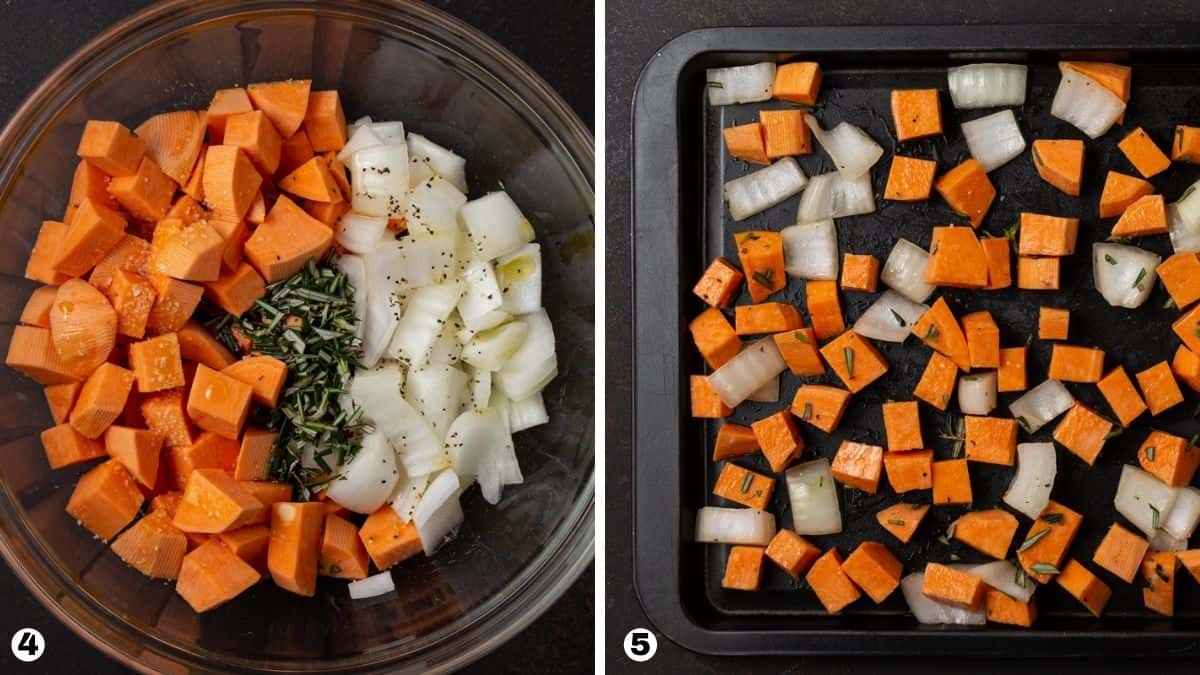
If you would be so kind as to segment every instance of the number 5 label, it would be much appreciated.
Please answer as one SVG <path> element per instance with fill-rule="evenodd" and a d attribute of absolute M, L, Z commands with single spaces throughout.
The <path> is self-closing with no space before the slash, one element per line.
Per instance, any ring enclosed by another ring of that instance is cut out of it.
<path fill-rule="evenodd" d="M 657 641 L 655 636 L 650 630 L 642 628 L 635 628 L 627 633 L 623 642 L 624 650 L 629 659 L 639 663 L 649 661 L 655 654 L 657 650 Z"/>

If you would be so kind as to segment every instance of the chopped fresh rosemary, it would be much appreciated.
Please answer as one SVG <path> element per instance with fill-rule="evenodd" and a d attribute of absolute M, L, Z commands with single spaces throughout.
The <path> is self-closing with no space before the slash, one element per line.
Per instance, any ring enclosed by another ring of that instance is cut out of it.
<path fill-rule="evenodd" d="M 818 488 L 823 488 L 823 476 L 821 476 L 819 477 Z"/>
<path fill-rule="evenodd" d="M 1146 459 L 1153 462 L 1155 458 L 1156 448 L 1155 446 L 1149 446 L 1145 449 L 1145 453 Z"/>
<path fill-rule="evenodd" d="M 1196 447 L 1198 442 L 1200 442 L 1200 432 L 1192 436 L 1189 441 L 1188 445 L 1186 449 L 1189 451 Z"/>
<path fill-rule="evenodd" d="M 926 334 L 926 339 L 932 341 L 937 341 L 939 336 L 939 332 L 935 324 L 930 324 Z"/>
<path fill-rule="evenodd" d="M 1186 189 L 1179 198 L 1176 202 L 1181 202 L 1185 200 L 1192 194 L 1195 189 L 1194 183 Z"/>
<path fill-rule="evenodd" d="M 1121 435 L 1125 431 L 1124 427 L 1117 425 L 1113 425 L 1109 432 L 1105 433 L 1104 440 L 1108 440 L 1116 437 Z"/>
<path fill-rule="evenodd" d="M 802 331 L 795 331 L 794 336 L 797 340 L 805 344 L 810 344 L 810 341 L 807 335 Z"/>
<path fill-rule="evenodd" d="M 1032 433 L 1030 424 L 1027 419 L 1023 416 L 1018 416 L 1016 419 L 1025 431 Z"/>
<path fill-rule="evenodd" d="M 362 409 L 356 405 L 345 411 L 337 398 L 358 365 L 362 346 L 356 336 L 352 288 L 345 275 L 337 269 L 333 256 L 319 263 L 311 262 L 297 274 L 268 286 L 266 296 L 240 317 L 222 313 L 208 322 L 216 337 L 234 352 L 272 356 L 288 365 L 288 378 L 276 409 L 258 411 L 258 422 L 279 433 L 269 467 L 272 479 L 296 483 L 300 497 L 306 499 L 335 478 L 331 468 L 345 464 L 359 450 L 366 427 Z M 302 465 L 306 447 L 311 450 L 313 467 Z"/>
<path fill-rule="evenodd" d="M 1031 565 L 1030 569 L 1037 574 L 1050 575 L 1059 574 L 1059 571 L 1057 567 L 1049 563 L 1039 562 Z"/>
<path fill-rule="evenodd" d="M 1160 512 L 1158 508 L 1151 504 L 1152 505 L 1148 505 L 1151 511 L 1152 519 L 1152 529 L 1158 529 L 1160 522 Z"/>
<path fill-rule="evenodd" d="M 905 521 L 901 519 L 888 519 L 887 523 L 894 525 L 903 526 L 905 525 Z"/>
<path fill-rule="evenodd" d="M 903 316 L 901 315 L 893 309 L 889 309 L 900 327 L 906 327 L 907 323 Z"/>
<path fill-rule="evenodd" d="M 813 407 L 811 402 L 805 402 L 803 413 L 801 417 L 802 421 L 808 421 L 812 419 Z"/>
<path fill-rule="evenodd" d="M 706 85 L 710 88 L 719 89 L 723 89 L 723 83 L 716 81 L 708 81 Z"/>
<path fill-rule="evenodd" d="M 752 275 L 752 280 L 766 288 L 773 288 L 773 277 L 774 269 L 767 268 L 769 269 L 755 271 Z"/>
<path fill-rule="evenodd" d="M 1107 253 L 1103 256 L 1106 262 L 1111 265 L 1117 265 L 1117 260 L 1110 254 Z"/>
<path fill-rule="evenodd" d="M 938 436 L 943 440 L 953 441 L 952 452 L 952 457 L 957 458 L 961 456 L 965 441 L 965 417 L 959 417 L 956 422 L 951 418 L 947 418 L 946 425 L 939 431 Z"/>
<path fill-rule="evenodd" d="M 1027 587 L 1027 575 L 1023 568 L 1018 565 L 1015 565 L 1014 583 L 1018 586 L 1023 589 Z"/>
<path fill-rule="evenodd" d="M 758 240 L 760 236 L 753 232 L 748 232 L 739 240 L 738 244 L 745 244 L 751 241 Z"/>
<path fill-rule="evenodd" d="M 1131 287 L 1142 291 L 1142 283 L 1147 273 L 1146 269 L 1143 266 L 1140 270 Z"/>
<path fill-rule="evenodd" d="M 848 379 L 854 379 L 854 353 L 853 349 L 849 347 L 844 347 L 844 360 Z"/>
<path fill-rule="evenodd" d="M 753 473 L 747 472 L 742 481 L 740 491 L 745 494 L 749 489 L 753 481 Z"/>
<path fill-rule="evenodd" d="M 1059 524 L 1063 522 L 1063 515 L 1060 513 L 1048 513 L 1041 516 L 1041 520 L 1047 523 L 1054 524 Z"/>
<path fill-rule="evenodd" d="M 1168 297 L 1168 299 L 1163 303 L 1162 307 L 1165 309 L 1172 309 L 1177 306 L 1175 301 L 1173 297 Z"/>
<path fill-rule="evenodd" d="M 1026 539 L 1017 550 L 1018 552 L 1022 552 L 1028 549 L 1047 534 L 1049 533 L 1050 529 L 1048 528 L 1043 528 Z"/>
<path fill-rule="evenodd" d="M 1160 563 L 1156 563 L 1154 570 L 1159 579 L 1166 583 L 1170 583 L 1170 578 Z"/>

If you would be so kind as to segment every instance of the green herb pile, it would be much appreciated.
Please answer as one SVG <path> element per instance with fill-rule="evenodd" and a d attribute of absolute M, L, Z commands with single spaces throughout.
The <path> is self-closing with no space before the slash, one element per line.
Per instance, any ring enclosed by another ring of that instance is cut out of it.
<path fill-rule="evenodd" d="M 356 404 L 348 412 L 340 403 L 354 369 L 360 367 L 361 345 L 355 334 L 352 288 L 343 272 L 338 270 L 332 255 L 320 263 L 311 262 L 297 274 L 268 286 L 266 295 L 240 318 L 225 313 L 209 321 L 209 326 L 219 340 L 235 352 L 275 357 L 288 365 L 288 377 L 276 409 L 259 411 L 261 419 L 255 420 L 279 434 L 270 463 L 271 479 L 295 483 L 301 498 L 307 499 L 336 476 L 332 469 L 350 460 L 360 448 L 366 427 L 362 408 Z M 301 464 L 307 445 L 315 467 Z"/>

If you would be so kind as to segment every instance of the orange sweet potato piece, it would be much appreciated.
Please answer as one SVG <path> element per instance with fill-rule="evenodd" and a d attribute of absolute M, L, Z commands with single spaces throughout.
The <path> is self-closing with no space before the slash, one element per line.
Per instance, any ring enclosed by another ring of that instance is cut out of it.
<path fill-rule="evenodd" d="M 821 354 L 829 366 L 852 393 L 858 392 L 888 372 L 889 366 L 883 356 L 873 344 L 852 330 L 847 330 L 821 348 Z"/>
<path fill-rule="evenodd" d="M 985 608 L 987 621 L 1024 627 L 1031 627 L 1037 616 L 1036 603 L 1032 597 L 1027 603 L 1011 598 L 1003 592 L 988 588 L 985 595 Z"/>
<path fill-rule="evenodd" d="M 806 283 L 806 302 L 815 335 L 819 340 L 825 340 L 841 334 L 845 329 L 844 319 L 837 291 L 837 282 L 830 280 L 811 280 Z"/>
<path fill-rule="evenodd" d="M 138 339 L 144 336 L 149 315 L 153 307 L 156 295 L 154 288 L 143 276 L 117 269 L 114 274 L 108 292 L 108 297 L 117 316 L 117 333 Z"/>
<path fill-rule="evenodd" d="M 20 323 L 43 328 L 50 328 L 50 313 L 53 302 L 58 290 L 56 286 L 41 286 L 33 291 L 23 308 L 19 318 Z"/>
<path fill-rule="evenodd" d="M 239 147 L 232 145 L 213 145 L 208 148 L 204 156 L 202 186 L 204 202 L 211 209 L 219 214 L 234 220 L 241 220 L 251 205 L 262 183 L 262 178 L 252 162 Z"/>
<path fill-rule="evenodd" d="M 1139 448 L 1137 455 L 1138 460 L 1143 469 L 1154 475 L 1167 485 L 1173 487 L 1186 486 L 1190 483 L 1200 465 L 1200 451 L 1185 438 L 1153 429 Z"/>
<path fill-rule="evenodd" d="M 189 225 L 175 219 L 167 219 L 158 223 L 151 246 L 150 271 L 186 281 L 214 281 L 219 277 L 225 244 L 221 236 L 208 221 L 198 221 Z"/>
<path fill-rule="evenodd" d="M 1194 391 L 1200 391 L 1200 356 L 1193 352 L 1184 345 L 1179 345 L 1171 362 L 1171 371 Z"/>
<path fill-rule="evenodd" d="M 872 541 L 864 541 L 850 554 L 842 564 L 842 571 L 877 604 L 882 603 L 899 585 L 903 569 L 902 563 L 882 544 Z"/>
<path fill-rule="evenodd" d="M 1099 389 L 1123 427 L 1128 427 L 1133 421 L 1147 410 L 1147 406 L 1131 381 L 1123 366 L 1118 366 L 1096 383 Z"/>
<path fill-rule="evenodd" d="M 302 129 L 307 132 L 314 151 L 319 152 L 342 150 L 347 140 L 346 122 L 338 90 L 310 91 Z"/>
<path fill-rule="evenodd" d="M 739 306 L 735 308 L 735 333 L 740 336 L 783 332 L 802 328 L 802 320 L 798 311 L 795 306 L 783 303 L 773 302 L 767 302 L 758 304 Z"/>
<path fill-rule="evenodd" d="M 786 411 L 780 411 L 750 424 L 758 444 L 772 471 L 780 472 L 801 455 L 805 447 L 805 443 L 796 426 L 793 417 Z"/>
<path fill-rule="evenodd" d="M 227 119 L 231 115 L 253 111 L 253 105 L 245 90 L 241 88 L 231 88 L 216 91 L 204 117 L 209 132 L 210 140 L 213 144 L 221 144 Z"/>
<path fill-rule="evenodd" d="M 1132 131 L 1118 143 L 1118 147 L 1125 156 L 1144 178 L 1150 178 L 1169 168 L 1171 160 L 1154 142 L 1142 128 L 1138 127 Z"/>
<path fill-rule="evenodd" d="M 159 114 L 149 118 L 135 129 L 135 133 L 145 144 L 146 155 L 168 176 L 176 183 L 181 185 L 187 182 L 202 148 L 206 129 L 204 114 L 190 109 Z"/>
<path fill-rule="evenodd" d="M 1013 466 L 1015 462 L 1018 431 L 1016 420 L 1009 418 L 999 418 L 975 416 L 964 416 L 964 443 L 966 460 L 1008 466 Z"/>
<path fill-rule="evenodd" d="M 1122 100 L 1128 102 L 1130 97 L 1132 68 L 1128 66 L 1114 63 L 1087 61 L 1064 61 L 1059 64 L 1061 69 L 1068 68 L 1091 78 Z"/>
<path fill-rule="evenodd" d="M 1058 571 L 1082 523 L 1082 516 L 1068 507 L 1051 500 L 1036 521 L 1030 526 L 1027 536 L 1018 546 L 1017 555 L 1018 561 L 1030 577 L 1041 583 L 1049 582 L 1054 573 L 1039 572 L 1045 565 Z"/>
<path fill-rule="evenodd" d="M 89 162 L 110 176 L 126 176 L 135 173 L 145 151 L 145 144 L 125 126 L 113 121 L 87 120 L 76 153 L 80 158 Z"/>
<path fill-rule="evenodd" d="M 1034 166 L 1041 178 L 1064 193 L 1076 197 L 1080 195 L 1084 157 L 1084 144 L 1082 140 L 1074 139 L 1053 140 L 1049 139 L 1038 139 L 1033 142 L 1031 154 Z"/>
<path fill-rule="evenodd" d="M 255 302 L 266 295 L 266 284 L 251 265 L 243 262 L 233 271 L 224 271 L 218 279 L 205 285 L 205 296 L 229 314 L 240 316 L 254 306 Z"/>
<path fill-rule="evenodd" d="M 135 518 L 144 500 L 132 477 L 116 460 L 109 460 L 86 472 L 79 480 L 68 502 L 66 510 L 73 518 L 103 541 L 110 541 Z"/>
<path fill-rule="evenodd" d="M 1041 306 L 1039 310 L 1038 327 L 1038 338 L 1042 340 L 1067 340 L 1069 333 L 1070 310 Z"/>
<path fill-rule="evenodd" d="M 914 391 L 913 395 L 940 410 L 945 410 L 953 393 L 959 370 L 955 362 L 935 351 L 932 355 Z"/>
<path fill-rule="evenodd" d="M 1145 539 L 1114 522 L 1100 543 L 1093 555 L 1093 562 L 1128 583 L 1132 582 L 1138 571 L 1140 564 L 1150 545 Z"/>
<path fill-rule="evenodd" d="M 64 423 L 60 423 L 40 433 L 40 438 L 49 464 L 52 469 L 56 469 L 81 463 L 105 456 L 104 446 L 96 440 L 90 439 L 82 435 L 69 425 Z"/>
<path fill-rule="evenodd" d="M 85 199 L 80 205 L 57 245 L 51 258 L 53 270 L 72 276 L 82 276 L 103 259 L 108 252 L 120 241 L 125 232 L 127 221 L 120 213 L 91 199 Z"/>
<path fill-rule="evenodd" d="M 1052 436 L 1055 440 L 1088 464 L 1093 465 L 1103 446 L 1107 437 L 1113 426 L 1111 422 L 1097 414 L 1084 404 L 1076 402 L 1057 425 Z"/>
<path fill-rule="evenodd" d="M 276 177 L 285 176 L 300 166 L 316 156 L 309 137 L 303 127 L 290 137 L 283 140 L 281 147 L 281 154 L 278 168 L 275 173 Z"/>
<path fill-rule="evenodd" d="M 113 278 L 118 270 L 143 276 L 149 272 L 148 266 L 151 250 L 150 242 L 133 235 L 125 234 L 93 268 L 87 281 L 101 291 L 107 293 L 111 286 Z"/>
<path fill-rule="evenodd" d="M 284 589 L 303 596 L 313 597 L 315 588 L 325 514 L 324 505 L 316 502 L 281 502 L 271 505 L 270 538 L 268 548 L 268 568 L 276 584 Z"/>
<path fill-rule="evenodd" d="M 239 147 L 264 176 L 271 176 L 278 169 L 281 157 L 283 138 L 261 110 L 233 114 L 226 118 L 223 145 Z"/>
<path fill-rule="evenodd" d="M 114 177 L 109 183 L 108 190 L 124 209 L 136 218 L 146 221 L 156 221 L 164 217 L 171 204 L 176 186 L 170 177 L 149 157 L 143 157 L 135 174 L 127 176 Z"/>
<path fill-rule="evenodd" d="M 96 289 L 80 279 L 71 279 L 58 288 L 51 310 L 49 332 L 54 350 L 61 361 L 62 366 L 77 378 L 85 377 L 107 360 L 115 345 L 117 316 L 108 300 Z"/>
<path fill-rule="evenodd" d="M 1106 218 L 1120 215 L 1133 203 L 1139 199 L 1154 192 L 1154 186 L 1143 179 L 1110 170 L 1106 176 L 1099 204 L 1099 217 Z"/>
<path fill-rule="evenodd" d="M 1061 257 L 1040 257 L 1018 256 L 1017 276 L 1018 288 L 1028 290 L 1056 290 L 1060 289 L 1061 265 Z"/>
<path fill-rule="evenodd" d="M 820 66 L 815 62 L 794 62 L 781 65 L 777 67 L 772 94 L 774 98 L 810 106 L 815 105 L 818 96 L 822 78 L 822 72 Z"/>
<path fill-rule="evenodd" d="M 245 220 L 233 220 L 223 216 L 214 216 L 207 219 L 208 223 L 222 239 L 221 266 L 222 271 L 236 271 L 242 260 L 245 240 L 249 238 L 249 230 Z"/>
<path fill-rule="evenodd" d="M 1000 338 L 999 329 L 990 312 L 982 311 L 965 315 L 962 319 L 962 325 L 967 344 L 970 363 L 972 368 L 998 368 L 1000 364 Z"/>
<path fill-rule="evenodd" d="M 139 393 L 150 393 L 184 386 L 185 382 L 179 341 L 176 333 L 170 333 L 131 344 L 129 348 L 129 364 L 134 373 Z"/>
<path fill-rule="evenodd" d="M 878 446 L 843 440 L 831 464 L 832 476 L 837 481 L 872 494 L 877 491 L 883 467 L 883 449 Z"/>
<path fill-rule="evenodd" d="M 765 551 L 764 547 L 754 546 L 738 545 L 731 547 L 724 575 L 722 581 L 722 587 L 733 590 L 756 591 L 760 588 Z"/>
<path fill-rule="evenodd" d="M 232 353 L 219 341 L 208 332 L 202 325 L 195 321 L 190 321 L 177 332 L 181 353 L 184 359 L 197 362 L 215 370 L 222 370 L 237 361 Z"/>
<path fill-rule="evenodd" d="M 1111 237 L 1140 237 L 1167 233 L 1169 229 L 1166 212 L 1164 197 L 1160 194 L 1142 196 L 1126 208 L 1111 231 Z"/>
<path fill-rule="evenodd" d="M 812 151 L 811 138 L 811 131 L 804 121 L 805 111 L 797 109 L 786 109 L 782 110 L 763 110 L 759 112 L 759 122 L 761 126 L 766 155 L 771 160 L 783 157 L 808 154 Z"/>
<path fill-rule="evenodd" d="M 732 463 L 726 462 L 712 490 L 713 495 L 756 510 L 765 510 L 774 491 L 775 478 L 751 471 Z"/>
<path fill-rule="evenodd" d="M 175 590 L 197 612 L 204 612 L 215 608 L 227 602 L 257 583 L 262 577 L 253 567 L 235 554 L 218 539 L 210 539 L 184 556 Z"/>
<path fill-rule="evenodd" d="M 81 385 L 78 381 L 63 384 L 51 385 L 44 388 L 44 394 L 53 419 L 56 425 L 65 423 L 78 395 Z"/>
<path fill-rule="evenodd" d="M 269 407 L 275 407 L 287 377 L 287 365 L 273 357 L 262 355 L 246 357 L 224 368 L 221 372 L 251 386 L 254 402 Z"/>
<path fill-rule="evenodd" d="M 728 416 L 732 413 L 732 409 L 724 403 L 712 388 L 708 380 L 708 376 L 702 375 L 690 375 L 690 388 L 691 410 L 692 417 L 714 419 Z"/>
<path fill-rule="evenodd" d="M 1200 549 L 1194 549 L 1190 550 L 1176 552 L 1176 557 L 1179 563 L 1200 583 Z"/>
<path fill-rule="evenodd" d="M 362 579 L 368 575 L 370 562 L 366 550 L 358 536 L 358 530 L 352 523 L 334 514 L 326 514 L 319 558 L 318 570 L 321 575 L 349 579 Z"/>
<path fill-rule="evenodd" d="M 1147 582 L 1147 587 L 1142 589 L 1144 607 L 1169 617 L 1174 615 L 1175 581 L 1179 562 L 1174 552 L 1164 551 L 1150 551 L 1145 554 L 1140 567 L 1143 579 Z"/>
<path fill-rule="evenodd" d="M 111 547 L 114 553 L 129 565 L 151 578 L 174 580 L 178 577 L 187 548 L 188 541 L 185 535 L 172 525 L 168 516 L 162 511 L 152 511 L 143 517 L 114 540 Z"/>
<path fill-rule="evenodd" d="M 155 487 L 158 475 L 163 438 L 160 434 L 149 430 L 114 425 L 109 427 L 104 434 L 104 446 L 108 455 L 120 462 L 138 482 L 149 488 Z"/>
<path fill-rule="evenodd" d="M 1200 353 L 1200 305 L 1195 305 L 1172 324 L 1172 329 L 1187 348 L 1194 352 Z"/>
<path fill-rule="evenodd" d="M 965 335 L 944 297 L 940 298 L 925 312 L 913 327 L 913 333 L 934 350 L 950 358 L 964 372 L 969 372 L 971 366 L 968 347 Z"/>
<path fill-rule="evenodd" d="M 825 367 L 819 352 L 815 331 L 811 328 L 800 328 L 800 329 L 774 334 L 773 339 L 785 362 L 793 374 L 801 376 L 816 375 L 824 375 Z"/>
<path fill-rule="evenodd" d="M 282 178 L 279 184 L 280 189 L 298 197 L 318 202 L 337 202 L 342 200 L 342 195 L 340 189 L 336 184 L 326 162 L 321 157 L 313 157 Z"/>
<path fill-rule="evenodd" d="M 914 401 L 893 402 L 889 401 L 882 404 L 882 414 L 887 442 L 887 449 L 891 452 L 920 449 L 925 447 L 924 441 L 921 430 L 918 403 Z"/>
<path fill-rule="evenodd" d="M 156 299 L 147 321 L 147 333 L 154 335 L 176 332 L 184 328 L 202 298 L 203 287 L 198 285 L 178 280 L 162 274 L 154 273 L 148 277 L 156 292 Z"/>
<path fill-rule="evenodd" d="M 182 498 L 177 508 L 172 523 L 182 531 L 214 534 L 239 528 L 260 520 L 264 507 L 242 484 L 232 478 L 225 470 L 214 468 L 197 468 L 188 475 Z"/>
<path fill-rule="evenodd" d="M 404 522 L 392 507 L 386 504 L 370 515 L 359 529 L 359 537 L 376 567 L 381 570 L 385 570 L 397 563 L 421 552 L 423 548 L 414 523 Z"/>
<path fill-rule="evenodd" d="M 134 374 L 128 370 L 110 363 L 104 363 L 93 372 L 83 384 L 69 418 L 70 424 L 81 434 L 91 439 L 99 438 L 105 431 L 123 412 L 127 398 L 133 386 Z"/>
<path fill-rule="evenodd" d="M 889 483 L 897 494 L 915 490 L 923 490 L 932 488 L 932 472 L 933 450 L 917 450 L 909 452 L 889 452 L 883 455 L 883 464 Z"/>
<path fill-rule="evenodd" d="M 836 548 L 831 548 L 814 562 L 805 576 L 805 580 L 815 593 L 828 613 L 835 614 L 861 597 L 861 593 L 842 568 L 842 560 Z"/>
<path fill-rule="evenodd" d="M 259 523 L 245 526 L 218 534 L 217 538 L 239 558 L 250 565 L 256 570 L 262 572 L 266 571 L 267 554 L 270 534 L 269 528 L 264 524 Z"/>
<path fill-rule="evenodd" d="M 1171 256 L 1159 265 L 1156 270 L 1159 277 L 1177 307 L 1184 310 L 1200 298 L 1200 255 L 1194 252 L 1181 252 Z"/>
<path fill-rule="evenodd" d="M 304 211 L 320 222 L 332 228 L 345 214 L 351 210 L 349 202 L 343 201 L 331 203 L 315 202 L 306 200 L 303 204 Z"/>
<path fill-rule="evenodd" d="M 1200 126 L 1176 125 L 1172 146 L 1171 159 L 1196 163 L 1200 163 Z"/>
<path fill-rule="evenodd" d="M 1053 345 L 1051 359 L 1048 372 L 1050 378 L 1066 382 L 1097 383 L 1102 377 L 1105 352 L 1098 348 L 1081 347 L 1062 343 Z"/>
<path fill-rule="evenodd" d="M 202 145 L 198 156 L 194 166 L 186 182 L 181 185 L 181 189 L 185 195 L 198 202 L 204 200 L 203 185 L 203 180 L 205 161 L 207 155 L 208 145 Z"/>
<path fill-rule="evenodd" d="M 997 559 L 1005 559 L 1018 526 L 1016 517 L 1004 510 L 998 509 L 971 511 L 956 519 L 951 526 L 953 537 L 982 553 Z"/>
<path fill-rule="evenodd" d="M 293 487 L 290 483 L 282 483 L 260 480 L 248 480 L 246 481 L 239 481 L 242 486 L 264 506 L 264 512 L 260 522 L 267 523 L 270 519 L 270 509 L 275 503 L 292 501 Z"/>
<path fill-rule="evenodd" d="M 1167 361 L 1161 361 L 1135 375 L 1151 415 L 1157 415 L 1183 402 L 1183 395 Z"/>
<path fill-rule="evenodd" d="M 1020 218 L 1018 252 L 1022 256 L 1063 256 L 1075 253 L 1079 227 L 1078 218 L 1062 217 L 1026 212 L 1022 212 Z"/>
<path fill-rule="evenodd" d="M 1099 617 L 1111 596 L 1111 589 L 1093 573 L 1075 560 L 1071 558 L 1056 577 L 1057 583 L 1082 604 L 1094 617 Z"/>
<path fill-rule="evenodd" d="M 925 568 L 922 593 L 928 597 L 937 601 L 970 609 L 977 608 L 982 604 L 987 587 L 980 578 L 966 572 L 955 569 L 939 563 L 929 562 Z"/>
<path fill-rule="evenodd" d="M 268 213 L 263 223 L 257 227 L 245 244 L 245 255 L 269 284 L 297 273 L 309 260 L 323 258 L 333 242 L 333 233 L 330 228 L 313 218 L 286 196 L 280 195 Z"/>
<path fill-rule="evenodd" d="M 790 407 L 791 413 L 801 420 L 827 433 L 832 433 L 839 423 L 848 406 L 851 392 L 835 387 L 821 385 L 803 384 L 797 390 Z"/>
<path fill-rule="evenodd" d="M 745 276 L 724 257 L 717 257 L 711 263 L 693 289 L 693 293 L 711 307 L 721 309 L 726 308 L 736 298 Z"/>
<path fill-rule="evenodd" d="M 987 256 L 974 232 L 970 227 L 934 227 L 931 243 L 931 252 L 926 270 L 925 282 L 932 285 L 968 288 L 982 288 L 988 285 L 988 273 Z"/>
<path fill-rule="evenodd" d="M 108 192 L 108 185 L 110 177 L 100 169 L 85 160 L 81 160 L 77 165 L 73 176 L 67 208 L 62 219 L 63 223 L 69 223 L 78 207 L 84 199 L 93 199 L 110 208 L 117 208 L 117 203 Z"/>
<path fill-rule="evenodd" d="M 747 287 L 753 302 L 762 302 L 775 292 L 784 288 L 787 282 L 784 266 L 783 245 L 782 237 L 778 232 L 760 231 L 739 232 L 735 236 L 738 246 L 739 261 L 747 282 Z"/>
<path fill-rule="evenodd" d="M 841 286 L 844 290 L 853 290 L 873 293 L 877 291 L 880 268 L 879 260 L 875 256 L 866 254 L 854 254 L 846 253 L 843 259 Z"/>
<path fill-rule="evenodd" d="M 241 381 L 219 372 L 201 363 L 198 367 L 187 402 L 188 417 L 200 427 L 230 439 L 237 439 L 248 415 L 252 394 L 252 390 L 250 386 Z"/>
<path fill-rule="evenodd" d="M 790 529 L 779 529 L 765 549 L 765 556 L 792 578 L 797 579 L 810 568 L 813 563 L 821 554 L 820 549 Z"/>
<path fill-rule="evenodd" d="M 878 512 L 876 516 L 877 522 L 886 530 L 903 543 L 907 544 L 915 533 L 931 506 L 924 504 L 910 504 L 901 502 L 888 507 Z"/>
<path fill-rule="evenodd" d="M 58 247 L 65 237 L 68 229 L 67 225 L 63 222 L 48 220 L 42 223 L 35 241 L 29 255 L 24 272 L 25 278 L 51 285 L 59 285 L 70 279 L 71 275 L 56 270 L 54 265 Z"/>
<path fill-rule="evenodd" d="M 183 387 L 151 393 L 142 400 L 140 410 L 148 428 L 164 436 L 164 444 L 168 447 L 188 446 L 194 442 L 196 438 L 187 419 L 184 406 Z"/>
<path fill-rule="evenodd" d="M 5 363 L 10 367 L 19 371 L 43 385 L 52 385 L 76 382 L 80 379 L 75 373 L 75 369 L 69 368 L 59 356 L 53 344 L 50 330 L 31 326 L 14 326 Z"/>
<path fill-rule="evenodd" d="M 742 343 L 734 329 L 720 310 L 711 307 L 703 312 L 689 323 L 689 329 L 698 350 L 710 367 L 716 369 L 723 365 L 739 353 L 742 348 Z"/>
<path fill-rule="evenodd" d="M 894 155 L 890 168 L 884 194 L 885 199 L 896 201 L 922 201 L 927 200 L 932 192 L 937 166 L 935 161 L 909 157 L 898 155 Z"/>
<path fill-rule="evenodd" d="M 713 452 L 713 461 L 719 461 L 730 457 L 750 454 L 760 449 L 753 430 L 749 427 L 733 423 L 724 423 L 718 431 Z"/>
<path fill-rule="evenodd" d="M 1026 365 L 1026 347 L 1004 348 L 1000 350 L 1000 366 L 998 370 L 998 391 L 1003 392 L 1022 391 L 1027 388 Z"/>
<path fill-rule="evenodd" d="M 935 183 L 934 187 L 953 210 L 969 219 L 973 227 L 978 228 L 981 224 L 995 197 L 996 191 L 979 162 L 974 159 L 969 159 L 942 175 Z"/>
<path fill-rule="evenodd" d="M 933 503 L 937 505 L 969 504 L 973 501 L 973 497 L 969 474 L 968 461 L 964 459 L 934 461 L 932 475 Z"/>
<path fill-rule="evenodd" d="M 937 89 L 913 89 L 911 90 L 892 90 L 891 95 L 891 109 L 897 138 L 900 142 L 942 134 L 942 124 Z"/>
<path fill-rule="evenodd" d="M 311 80 L 287 80 L 274 82 L 250 84 L 247 88 L 247 92 L 255 108 L 263 111 L 283 137 L 288 137 L 295 133 L 304 122 L 309 103 L 311 87 Z"/>

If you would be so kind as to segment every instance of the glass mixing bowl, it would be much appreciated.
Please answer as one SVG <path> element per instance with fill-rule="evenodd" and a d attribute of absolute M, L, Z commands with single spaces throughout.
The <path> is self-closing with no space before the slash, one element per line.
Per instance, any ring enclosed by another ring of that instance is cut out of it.
<path fill-rule="evenodd" d="M 465 523 L 457 539 L 430 558 L 412 558 L 394 569 L 397 593 L 361 601 L 350 601 L 344 583 L 322 578 L 315 598 L 299 598 L 265 582 L 211 613 L 195 614 L 168 584 L 151 580 L 125 565 L 66 514 L 64 507 L 81 469 L 50 471 L 36 434 L 52 424 L 39 386 L 5 367 L 0 381 L 0 552 L 31 591 L 67 625 L 100 649 L 138 670 L 159 672 L 445 670 L 464 665 L 513 636 L 560 596 L 593 557 L 594 372 L 593 141 L 587 129 L 539 77 L 493 41 L 465 24 L 423 5 L 402 1 L 170 0 L 131 17 L 84 46 L 36 89 L 0 134 L 0 271 L 3 275 L 0 338 L 6 345 L 32 284 L 21 275 L 41 220 L 60 218 L 66 203 L 80 134 L 87 118 L 118 120 L 131 127 L 158 111 L 205 108 L 215 89 L 258 81 L 312 77 L 315 89 L 339 89 L 349 118 L 394 119 L 467 157 L 472 195 L 504 187 L 534 223 L 543 247 L 546 305 L 555 325 L 561 374 L 544 393 L 552 422 L 515 437 L 526 482 L 506 490 L 499 506 L 489 506 L 474 488 L 464 496 Z"/>

